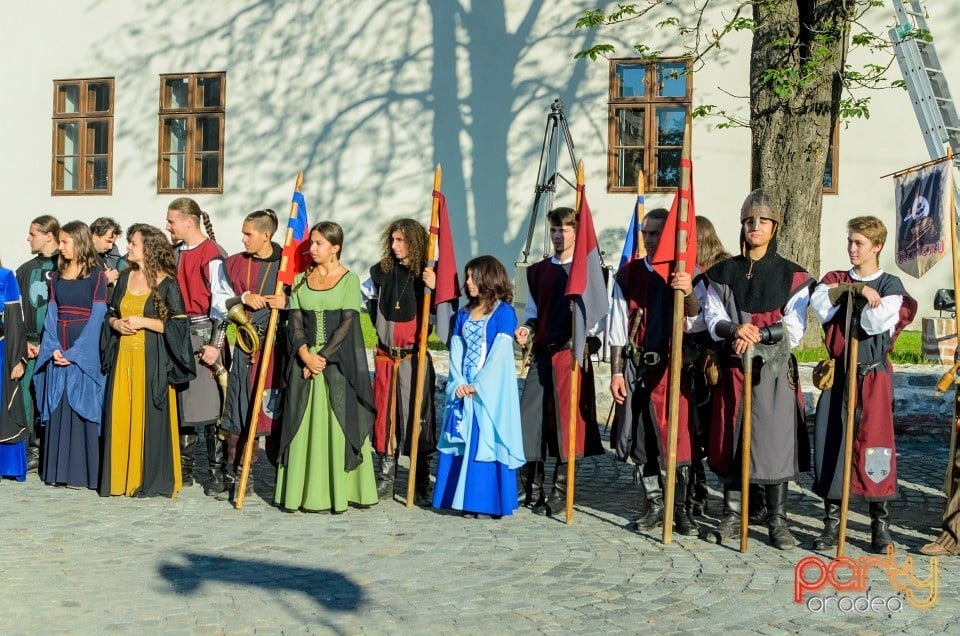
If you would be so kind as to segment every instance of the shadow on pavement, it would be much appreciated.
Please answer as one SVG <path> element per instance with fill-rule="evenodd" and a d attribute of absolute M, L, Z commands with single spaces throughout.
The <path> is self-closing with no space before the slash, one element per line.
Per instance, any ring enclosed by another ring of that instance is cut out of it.
<path fill-rule="evenodd" d="M 205 583 L 217 582 L 235 586 L 257 587 L 266 590 L 299 592 L 313 599 L 315 603 L 324 609 L 345 612 L 357 611 L 366 601 L 363 589 L 342 574 L 328 569 L 300 567 L 284 563 L 187 553 L 181 555 L 187 564 L 164 563 L 158 567 L 159 574 L 171 584 L 177 593 L 185 595 L 196 594 Z"/>

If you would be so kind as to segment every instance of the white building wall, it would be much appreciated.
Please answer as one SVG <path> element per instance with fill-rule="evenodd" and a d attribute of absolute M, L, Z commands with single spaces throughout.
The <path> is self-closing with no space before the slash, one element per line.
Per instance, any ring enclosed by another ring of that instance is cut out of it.
<path fill-rule="evenodd" d="M 433 166 L 440 162 L 461 264 L 474 254 L 491 253 L 508 263 L 516 259 L 525 237 L 546 117 L 553 98 L 563 98 L 578 154 L 584 159 L 589 199 L 608 259 L 614 262 L 634 197 L 605 194 L 608 64 L 571 58 L 595 39 L 644 40 L 667 55 L 680 53 L 668 32 L 640 22 L 596 35 L 573 29 L 580 10 L 596 5 L 595 0 L 389 0 L 290 0 L 285 2 L 168 0 L 45 0 L 5 8 L 9 32 L 0 42 L 9 94 L 0 109 L 6 124 L 6 163 L 0 178 L 7 205 L 0 222 L 0 259 L 12 268 L 29 257 L 25 238 L 29 219 L 47 212 L 65 221 L 110 215 L 124 225 L 143 220 L 162 226 L 169 195 L 156 195 L 158 77 L 160 73 L 227 71 L 224 194 L 195 197 L 212 216 L 218 239 L 231 253 L 240 249 L 239 227 L 245 213 L 266 206 L 285 215 L 296 170 L 303 169 L 311 221 L 332 218 L 346 227 L 346 264 L 361 271 L 377 258 L 376 235 L 387 219 L 402 215 L 428 220 Z M 893 227 L 893 185 L 879 176 L 928 159 L 910 104 L 904 91 L 875 93 L 869 120 L 852 121 L 840 135 L 839 195 L 825 197 L 822 248 L 823 270 L 846 266 L 844 223 L 853 215 L 875 213 Z M 112 196 L 50 196 L 52 80 L 115 76 L 114 179 Z M 738 207 L 749 188 L 749 132 L 743 129 L 717 130 L 713 121 L 696 120 L 692 136 L 698 213 L 712 218 L 728 248 L 736 248 Z M 730 95 L 747 95 L 749 35 L 740 33 L 726 40 L 719 57 L 694 75 L 694 103 L 712 103 L 746 112 L 746 104 Z M 945 43 L 960 24 L 960 2 L 950 0 L 932 20 L 948 78 L 960 96 L 960 57 Z M 950 285 L 951 269 L 945 262 L 920 281 L 905 281 L 927 314 L 933 288 Z M 648 206 L 668 205 L 671 195 L 648 195 Z M 882 265 L 895 273 L 891 250 L 883 250 Z M 877 14 L 879 28 L 892 21 L 892 13 Z M 567 193 L 557 202 L 573 204 Z"/>

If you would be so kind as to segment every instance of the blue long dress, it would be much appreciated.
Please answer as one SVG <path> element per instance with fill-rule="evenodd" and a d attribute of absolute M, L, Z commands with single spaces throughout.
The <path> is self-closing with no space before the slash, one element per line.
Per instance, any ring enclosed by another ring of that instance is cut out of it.
<path fill-rule="evenodd" d="M 433 505 L 439 507 L 493 515 L 510 515 L 518 507 L 516 469 L 524 463 L 520 422 L 519 399 L 513 355 L 512 342 L 517 323 L 515 313 L 509 304 L 499 302 L 491 314 L 476 320 L 470 320 L 470 310 L 466 308 L 457 313 L 450 349 L 450 368 L 447 386 L 443 429 L 438 443 L 439 459 Z M 469 398 L 456 398 L 455 391 L 460 384 L 470 384 L 477 393 Z"/>
<path fill-rule="evenodd" d="M 3 388 L 4 401 L 11 404 L 11 408 L 4 409 L 0 416 L 3 420 L 0 424 L 0 477 L 10 477 L 22 482 L 26 477 L 27 462 L 26 457 L 26 446 L 27 430 L 25 426 L 25 417 L 22 408 L 14 410 L 15 403 L 12 399 L 21 400 L 13 391 L 18 388 L 19 383 L 8 378 L 0 378 L 0 384 Z M 25 351 L 25 345 L 19 287 L 14 274 L 11 270 L 0 267 L 0 313 L 0 351 L 0 369 L 7 375 Z M 20 347 L 24 351 L 18 354 L 18 338 Z"/>
<path fill-rule="evenodd" d="M 42 480 L 49 484 L 64 484 L 71 487 L 96 489 L 98 484 L 100 460 L 99 428 L 102 416 L 105 379 L 101 371 L 99 340 L 106 309 L 107 281 L 102 269 L 95 267 L 87 278 L 67 280 L 55 275 L 51 282 L 52 292 L 47 311 L 34 380 L 42 425 L 46 427 L 43 448 Z M 58 349 L 71 364 L 64 366 L 55 365 L 51 355 Z"/>

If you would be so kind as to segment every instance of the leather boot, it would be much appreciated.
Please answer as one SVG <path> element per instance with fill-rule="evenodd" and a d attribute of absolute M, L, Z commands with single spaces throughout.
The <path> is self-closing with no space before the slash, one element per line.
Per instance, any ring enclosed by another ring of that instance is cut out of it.
<path fill-rule="evenodd" d="M 708 493 L 706 485 L 706 479 L 704 467 L 702 461 L 695 460 L 692 466 L 691 504 L 691 515 L 704 516 L 708 511 Z"/>
<path fill-rule="evenodd" d="M 223 442 L 225 448 L 224 452 L 225 456 L 225 467 L 223 473 L 223 478 L 225 489 L 221 492 L 213 494 L 218 501 L 234 501 L 234 492 L 236 484 L 239 480 L 239 468 L 236 461 L 237 449 L 239 441 L 239 435 L 230 433 Z"/>
<path fill-rule="evenodd" d="M 543 516 L 565 515 L 566 509 L 567 464 L 558 460 L 555 469 L 553 483 L 549 494 L 546 498 L 544 502 L 533 509 L 533 513 Z"/>
<path fill-rule="evenodd" d="M 641 493 L 646 499 L 646 512 L 632 524 L 635 531 L 639 532 L 652 530 L 663 525 L 664 509 L 663 493 L 658 470 L 656 474 L 641 477 L 639 482 Z"/>
<path fill-rule="evenodd" d="M 725 540 L 734 539 L 740 537 L 742 492 L 725 484 L 723 498 L 723 514 L 716 529 L 706 536 L 708 542 L 720 544 Z"/>
<path fill-rule="evenodd" d="M 196 445 L 199 437 L 195 434 L 180 434 L 179 439 L 182 477 L 182 483 L 183 487 L 192 486 L 195 482 L 194 476 Z"/>
<path fill-rule="evenodd" d="M 432 506 L 432 497 L 430 487 L 430 456 L 423 454 L 418 454 L 417 465 L 414 488 L 414 504 L 420 506 Z"/>
<path fill-rule="evenodd" d="M 27 464 L 27 468 L 26 472 L 33 472 L 38 470 L 39 464 L 40 450 L 38 446 L 34 446 L 28 445 L 26 450 Z"/>
<path fill-rule="evenodd" d="M 761 525 L 766 523 L 769 512 L 766 502 L 766 490 L 767 486 L 760 484 L 750 484 L 749 489 L 749 515 L 748 519 L 750 525 Z"/>
<path fill-rule="evenodd" d="M 204 494 L 208 496 L 214 496 L 227 490 L 227 487 L 224 480 L 225 448 L 224 440 L 220 439 L 217 435 L 214 427 L 207 427 L 205 435 L 208 463 L 209 480 L 204 487 Z"/>
<path fill-rule="evenodd" d="M 378 498 L 381 500 L 392 498 L 394 491 L 395 478 L 397 465 L 397 461 L 395 457 L 390 455 L 379 455 L 380 465 L 378 473 L 376 477 Z"/>
<path fill-rule="evenodd" d="M 769 513 L 767 520 L 768 532 L 771 545 L 781 550 L 788 550 L 796 547 L 796 540 L 788 528 L 786 510 L 786 505 L 788 490 L 788 482 L 766 485 L 766 502 Z"/>
<path fill-rule="evenodd" d="M 888 547 L 895 546 L 889 531 L 890 526 L 889 519 L 890 514 L 888 501 L 874 501 L 869 503 L 869 512 L 871 519 L 871 549 L 874 554 L 886 554 Z"/>
<path fill-rule="evenodd" d="M 537 461 L 529 461 L 518 471 L 520 475 L 520 488 L 518 491 L 518 502 L 521 507 L 535 507 L 541 505 L 544 500 L 543 482 L 544 478 L 544 463 Z"/>
<path fill-rule="evenodd" d="M 839 523 L 840 501 L 827 499 L 824 502 L 825 517 L 824 515 L 824 528 L 820 535 L 814 539 L 812 546 L 813 550 L 823 550 L 835 547 L 837 543 L 839 531 Z"/>
<path fill-rule="evenodd" d="M 679 466 L 676 470 L 674 513 L 674 522 L 676 531 L 680 534 L 686 536 L 695 536 L 699 534 L 699 526 L 692 517 L 692 472 L 690 466 Z"/>

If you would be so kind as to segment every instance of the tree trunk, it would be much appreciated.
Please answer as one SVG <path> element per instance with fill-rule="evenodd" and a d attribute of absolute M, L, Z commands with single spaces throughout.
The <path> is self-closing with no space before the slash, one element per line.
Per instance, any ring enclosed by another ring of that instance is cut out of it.
<path fill-rule="evenodd" d="M 755 31 L 752 43 L 750 81 L 752 145 L 751 187 L 764 189 L 780 207 L 783 220 L 777 235 L 779 252 L 807 269 L 813 277 L 819 278 L 823 178 L 829 149 L 830 136 L 837 119 L 842 86 L 840 73 L 844 64 L 852 0 L 768 0 L 754 3 Z M 808 328 L 803 346 L 816 346 L 820 341 L 820 330 Z"/>

